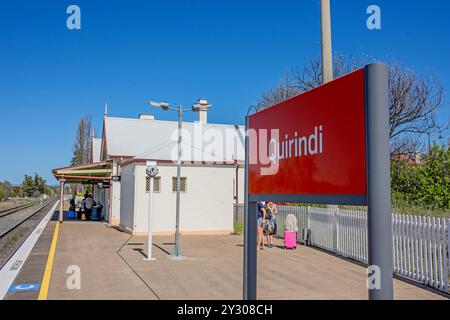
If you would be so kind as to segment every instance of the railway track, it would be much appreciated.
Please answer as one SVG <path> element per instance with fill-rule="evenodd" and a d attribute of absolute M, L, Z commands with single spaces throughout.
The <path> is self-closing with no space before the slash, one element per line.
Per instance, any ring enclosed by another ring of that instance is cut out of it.
<path fill-rule="evenodd" d="M 10 215 L 20 211 L 31 207 L 39 203 L 41 201 L 37 201 L 18 206 L 15 207 L 2 210 L 0 210 L 0 218 L 2 218 Z"/>
<path fill-rule="evenodd" d="M 14 222 L 9 223 L 7 227 L 0 226 L 0 239 L 4 237 L 20 226 L 24 223 L 32 218 L 41 211 L 44 210 L 50 206 L 50 204 L 54 204 L 55 201 L 48 201 L 38 208 L 37 210 L 33 210 L 31 214 L 26 214 L 22 217 L 16 218 Z M 0 214 L 0 222 L 3 222 L 6 217 L 10 218 L 12 214 L 21 212 L 38 204 L 36 203 L 24 206 L 20 208 L 13 208 L 14 210 L 9 212 L 5 214 Z"/>
<path fill-rule="evenodd" d="M 55 204 L 57 200 L 53 199 L 43 203 L 43 205 L 34 204 L 35 208 L 31 208 L 34 206 L 26 206 L 13 212 L 9 212 L 8 214 L 0 216 L 0 270 L 4 264 L 8 261 L 28 237 L 34 229 L 45 216 L 48 212 L 49 208 Z"/>

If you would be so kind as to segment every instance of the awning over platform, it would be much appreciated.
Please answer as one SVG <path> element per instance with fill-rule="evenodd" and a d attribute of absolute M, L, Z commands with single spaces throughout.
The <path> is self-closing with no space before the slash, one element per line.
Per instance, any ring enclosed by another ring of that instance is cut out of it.
<path fill-rule="evenodd" d="M 111 163 L 107 162 L 100 162 L 96 163 L 92 163 L 78 166 L 66 167 L 52 170 L 52 172 L 56 179 L 62 181 L 69 184 L 74 183 L 90 184 L 112 179 L 111 178 L 112 172 Z"/>

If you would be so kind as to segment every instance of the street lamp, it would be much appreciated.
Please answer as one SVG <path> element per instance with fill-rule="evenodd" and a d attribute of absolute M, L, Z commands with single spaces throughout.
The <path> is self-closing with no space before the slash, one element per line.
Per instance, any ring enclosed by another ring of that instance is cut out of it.
<path fill-rule="evenodd" d="M 180 231 L 179 233 L 180 225 L 180 192 L 181 170 L 181 154 L 182 132 L 182 120 L 183 112 L 203 112 L 207 110 L 213 106 L 205 99 L 200 99 L 192 105 L 191 109 L 184 109 L 182 105 L 180 105 L 176 108 L 170 108 L 170 104 L 167 102 L 149 102 L 149 106 L 160 108 L 165 111 L 176 111 L 178 114 L 178 145 L 177 168 L 177 181 L 176 214 L 176 223 L 175 242 L 175 246 L 173 254 L 174 258 L 182 258 L 181 252 L 180 241 Z"/>
<path fill-rule="evenodd" d="M 166 111 L 169 110 L 169 103 L 165 102 L 158 102 L 160 103 L 151 101 L 150 100 L 149 105 L 154 107 L 158 107 Z"/>

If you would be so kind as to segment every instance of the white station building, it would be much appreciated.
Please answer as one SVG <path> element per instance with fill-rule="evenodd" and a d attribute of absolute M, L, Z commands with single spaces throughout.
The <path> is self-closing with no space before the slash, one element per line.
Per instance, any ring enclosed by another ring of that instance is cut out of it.
<path fill-rule="evenodd" d="M 146 174 L 147 161 L 156 161 L 160 174 L 154 179 L 154 212 L 153 235 L 166 235 L 175 233 L 178 126 L 178 121 L 160 121 L 149 115 L 140 115 L 137 119 L 109 117 L 105 111 L 102 139 L 92 138 L 92 163 L 81 166 L 57 169 L 53 170 L 55 177 L 63 183 L 86 183 L 94 185 L 94 199 L 104 205 L 103 214 L 105 221 L 135 235 L 145 235 L 148 231 L 149 203 L 149 179 Z M 239 126 L 206 123 L 206 114 L 203 110 L 199 115 L 199 122 L 183 122 L 182 137 L 182 151 L 180 225 L 181 234 L 228 234 L 233 232 L 233 205 L 243 201 L 244 193 L 244 153 L 245 127 Z"/>

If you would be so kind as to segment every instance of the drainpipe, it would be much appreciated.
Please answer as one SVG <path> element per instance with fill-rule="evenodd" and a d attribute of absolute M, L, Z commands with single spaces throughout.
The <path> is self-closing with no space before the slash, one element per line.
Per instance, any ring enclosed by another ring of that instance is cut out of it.
<path fill-rule="evenodd" d="M 236 160 L 236 165 L 235 182 L 235 191 L 236 193 L 235 198 L 235 202 L 237 206 L 239 203 L 239 165 Z"/>

